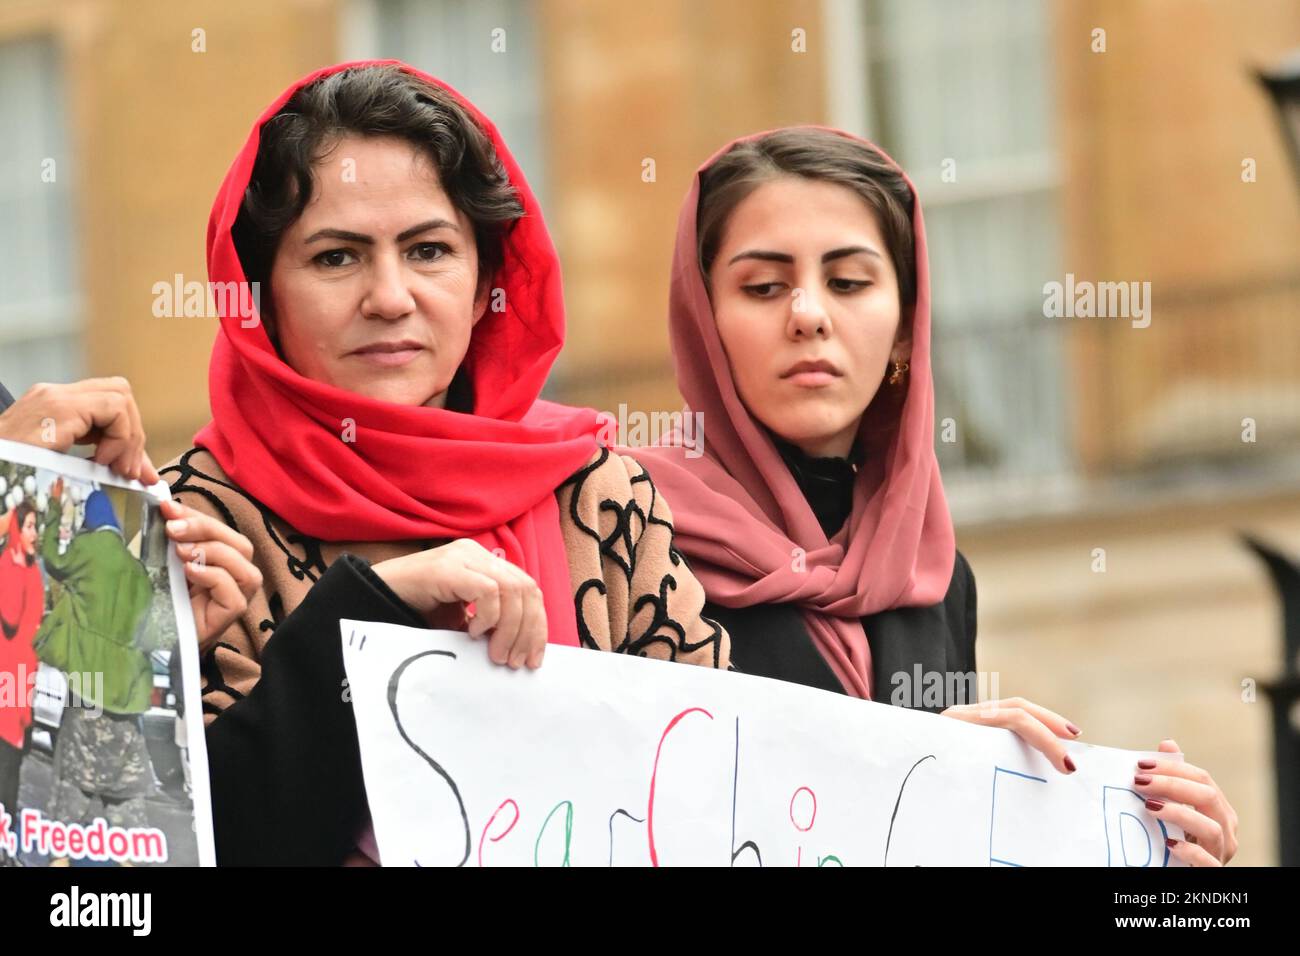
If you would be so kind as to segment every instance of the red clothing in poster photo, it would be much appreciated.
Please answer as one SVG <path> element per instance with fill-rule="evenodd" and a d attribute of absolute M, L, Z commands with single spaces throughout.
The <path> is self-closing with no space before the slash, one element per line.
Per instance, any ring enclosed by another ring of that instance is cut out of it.
<path fill-rule="evenodd" d="M 33 646 L 33 641 L 42 620 L 44 611 L 44 590 L 42 576 L 34 551 L 27 553 L 18 519 L 18 510 L 14 509 L 9 515 L 8 534 L 4 549 L 0 553 L 0 681 L 9 684 L 8 699 L 0 703 L 0 740 L 22 749 L 25 731 L 32 721 L 28 686 L 39 665 Z"/>

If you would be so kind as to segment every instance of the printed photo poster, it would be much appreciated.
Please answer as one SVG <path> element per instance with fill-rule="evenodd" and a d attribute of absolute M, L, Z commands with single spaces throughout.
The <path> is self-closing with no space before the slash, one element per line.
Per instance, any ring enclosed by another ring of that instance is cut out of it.
<path fill-rule="evenodd" d="M 343 620 L 340 636 L 357 725 L 377 859 L 396 866 L 1071 866 L 1160 867 L 1181 865 L 1168 853 L 1166 838 L 1182 838 L 1182 829 L 1153 817 L 1132 785 L 1137 762 L 1151 753 L 1066 742 L 1078 771 L 1065 775 L 1010 731 L 746 674 L 553 645 L 540 669 L 512 671 L 489 662 L 485 645 L 463 633 Z"/>
<path fill-rule="evenodd" d="M 94 462 L 0 439 L 0 866 L 195 866 L 215 863 L 195 627 L 181 560 L 167 537 L 159 504 L 170 497 L 165 481 L 150 487 L 121 478 Z"/>

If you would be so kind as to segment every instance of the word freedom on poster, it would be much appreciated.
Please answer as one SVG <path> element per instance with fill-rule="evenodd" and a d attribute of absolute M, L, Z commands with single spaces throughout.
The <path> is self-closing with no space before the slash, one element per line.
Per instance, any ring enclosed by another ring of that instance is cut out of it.
<path fill-rule="evenodd" d="M 513 671 L 489 663 L 485 646 L 460 633 L 344 620 L 341 637 L 377 848 L 385 865 L 1027 866 L 1170 866 L 1165 840 L 1183 833 L 1150 815 L 1132 785 L 1136 760 L 1151 754 L 1069 742 L 1077 773 L 1064 775 L 1009 731 L 752 676 L 573 648 L 550 647 L 541 669 Z"/>

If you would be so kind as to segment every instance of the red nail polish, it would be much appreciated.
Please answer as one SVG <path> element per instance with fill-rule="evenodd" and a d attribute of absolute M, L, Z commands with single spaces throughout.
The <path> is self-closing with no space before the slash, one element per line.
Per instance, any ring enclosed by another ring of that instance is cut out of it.
<path fill-rule="evenodd" d="M 1166 845 L 1171 848 L 1175 847 L 1179 842 L 1173 838 L 1166 838 Z"/>
<path fill-rule="evenodd" d="M 1070 756 L 1066 755 L 1063 759 L 1064 764 L 1069 772 L 1072 773 L 1076 771 L 1076 767 Z"/>
<path fill-rule="evenodd" d="M 1154 812 L 1163 808 L 1164 802 L 1159 800 L 1151 799 L 1146 799 L 1145 804 L 1146 808 Z"/>
<path fill-rule="evenodd" d="M 1156 762 L 1152 760 L 1140 760 L 1137 765 L 1141 769 L 1150 770 L 1156 768 Z"/>
<path fill-rule="evenodd" d="M 1139 774 L 1134 777 L 1135 786 L 1145 786 L 1150 784 L 1152 780 L 1151 776 L 1143 774 Z"/>
<path fill-rule="evenodd" d="M 1080 729 L 1076 726 L 1071 723 L 1067 723 L 1067 729 L 1072 735 L 1077 736 L 1081 733 Z"/>

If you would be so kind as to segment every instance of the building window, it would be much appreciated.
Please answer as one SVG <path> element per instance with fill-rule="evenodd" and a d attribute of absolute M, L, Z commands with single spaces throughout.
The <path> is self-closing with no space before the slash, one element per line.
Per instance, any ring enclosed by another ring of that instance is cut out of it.
<path fill-rule="evenodd" d="M 74 166 L 69 152 L 63 75 L 56 43 L 47 37 L 0 42 L 0 125 L 5 143 L 0 152 L 0 307 L 0 379 L 16 396 L 36 381 L 72 381 L 83 375 L 76 254 L 77 240 L 73 223 L 74 197 Z"/>
<path fill-rule="evenodd" d="M 540 59 L 533 6 L 528 0 L 353 0 L 345 6 L 342 32 L 347 59 L 396 58 L 446 82 L 459 91 L 496 125 L 544 208 L 545 164 L 542 116 Z"/>
<path fill-rule="evenodd" d="M 830 69 L 831 103 L 862 116 L 838 115 L 831 120 L 880 144 L 907 170 L 921 195 L 930 257 L 938 451 L 946 480 L 955 485 L 1008 476 L 1039 477 L 1071 471 L 1063 324 L 1042 317 L 1043 284 L 1060 278 L 1059 169 L 1054 133 L 1049 8 L 1033 0 L 1005 0 L 976 4 L 937 0 L 871 0 L 863 6 L 829 0 L 830 29 L 846 28 L 857 42 L 838 41 L 842 52 Z M 952 419 L 954 442 L 943 441 L 943 420 Z"/>

